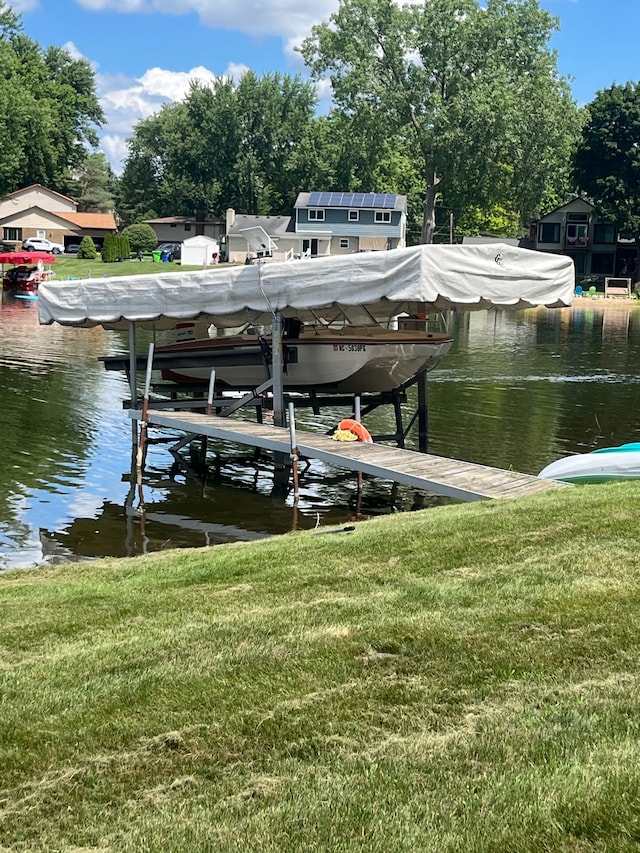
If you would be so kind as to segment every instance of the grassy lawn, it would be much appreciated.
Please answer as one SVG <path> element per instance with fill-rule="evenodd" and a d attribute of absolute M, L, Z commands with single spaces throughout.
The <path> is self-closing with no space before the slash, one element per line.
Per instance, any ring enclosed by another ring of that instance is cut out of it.
<path fill-rule="evenodd" d="M 296 533 L 266 541 L 0 574 L 0 849 L 6 851 L 381 851 L 501 851 L 633 851 L 640 845 L 640 571 L 638 522 L 639 485 L 631 483 L 569 489 L 519 501 L 453 506 L 367 521 L 351 532 Z"/>
<path fill-rule="evenodd" d="M 74 256 L 63 255 L 57 257 L 51 268 L 55 275 L 53 280 L 63 280 L 71 277 L 84 278 L 99 278 L 105 275 L 116 277 L 130 275 L 151 274 L 203 269 L 199 266 L 181 266 L 179 261 L 154 263 L 150 256 L 144 256 L 143 261 L 133 260 L 111 263 L 103 263 L 100 256 L 93 260 L 78 259 Z"/>

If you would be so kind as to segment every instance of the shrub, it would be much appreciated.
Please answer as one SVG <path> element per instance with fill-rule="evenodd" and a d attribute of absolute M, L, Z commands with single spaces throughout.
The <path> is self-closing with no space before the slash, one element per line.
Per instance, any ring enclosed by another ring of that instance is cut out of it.
<path fill-rule="evenodd" d="M 105 263 L 112 263 L 116 261 L 117 255 L 117 240 L 118 238 L 116 234 L 107 234 L 104 239 L 102 251 L 102 261 Z"/>
<path fill-rule="evenodd" d="M 97 251 L 92 237 L 87 235 L 81 241 L 77 254 L 77 258 L 79 259 L 94 260 L 97 256 Z"/>
<path fill-rule="evenodd" d="M 124 234 L 119 234 L 117 241 L 117 254 L 118 258 L 127 260 L 130 258 L 131 250 L 130 243 L 128 239 Z"/>
<path fill-rule="evenodd" d="M 137 253 L 137 252 L 150 253 L 156 248 L 158 242 L 156 234 L 151 226 L 145 223 L 140 223 L 129 226 L 123 230 L 122 236 L 127 238 L 130 246 L 130 252 Z"/>

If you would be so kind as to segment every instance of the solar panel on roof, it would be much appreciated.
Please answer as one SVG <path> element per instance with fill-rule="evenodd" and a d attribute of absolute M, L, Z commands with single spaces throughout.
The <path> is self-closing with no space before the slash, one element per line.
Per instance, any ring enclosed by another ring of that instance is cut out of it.
<path fill-rule="evenodd" d="M 389 193 L 387 194 L 315 191 L 309 193 L 309 207 L 344 207 L 390 209 L 394 209 L 396 205 L 397 195 Z"/>

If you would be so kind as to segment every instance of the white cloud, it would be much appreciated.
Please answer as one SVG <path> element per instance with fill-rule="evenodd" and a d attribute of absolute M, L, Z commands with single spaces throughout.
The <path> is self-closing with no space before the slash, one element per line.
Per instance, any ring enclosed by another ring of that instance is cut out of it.
<path fill-rule="evenodd" d="M 77 47 L 74 42 L 69 41 L 62 45 L 62 48 L 68 52 L 74 60 L 85 59 L 87 58 L 84 55 Z M 91 65 L 95 67 L 94 63 Z"/>
<path fill-rule="evenodd" d="M 201 65 L 185 72 L 176 72 L 156 67 L 149 69 L 139 78 L 130 78 L 123 75 L 107 75 L 96 72 L 96 86 L 98 96 L 106 117 L 105 126 L 108 130 L 101 138 L 101 147 L 114 170 L 118 173 L 122 170 L 122 163 L 128 152 L 125 140 L 131 136 L 134 125 L 139 121 L 159 111 L 163 104 L 182 100 L 187 94 L 192 80 L 208 84 L 215 79 L 214 73 Z M 236 80 L 247 70 L 247 66 L 234 63 L 229 65 L 224 75 Z"/>
<path fill-rule="evenodd" d="M 40 4 L 39 0 L 13 0 L 5 4 L 12 9 L 15 13 L 21 15 L 25 12 L 35 11 L 40 8 Z"/>
<path fill-rule="evenodd" d="M 338 0 L 272 0 L 267 4 L 262 0 L 168 0 L 76 0 L 80 5 L 91 11 L 110 11 L 125 14 L 150 14 L 183 15 L 195 13 L 203 25 L 211 28 L 233 30 L 257 37 L 277 36 L 282 38 L 288 53 L 308 35 L 313 25 L 327 19 L 338 7 Z"/>

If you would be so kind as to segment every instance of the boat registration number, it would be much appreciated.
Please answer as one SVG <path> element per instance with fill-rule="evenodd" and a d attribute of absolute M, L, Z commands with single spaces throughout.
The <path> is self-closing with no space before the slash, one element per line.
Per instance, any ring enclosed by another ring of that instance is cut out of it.
<path fill-rule="evenodd" d="M 366 344 L 358 343 L 352 343 L 348 344 L 333 344 L 333 350 L 341 352 L 366 352 L 367 346 Z"/>

